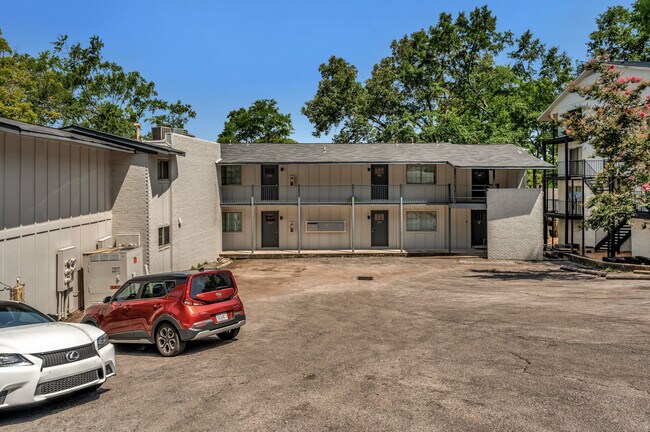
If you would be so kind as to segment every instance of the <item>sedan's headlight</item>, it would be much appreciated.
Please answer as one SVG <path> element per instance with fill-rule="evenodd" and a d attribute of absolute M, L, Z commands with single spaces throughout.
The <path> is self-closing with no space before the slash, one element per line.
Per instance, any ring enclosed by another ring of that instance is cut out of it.
<path fill-rule="evenodd" d="M 109 344 L 108 336 L 105 334 L 101 335 L 96 341 L 97 350 L 100 350 Z"/>
<path fill-rule="evenodd" d="M 0 354 L 0 367 L 21 366 L 28 366 L 33 365 L 33 363 L 21 355 L 17 354 Z"/>

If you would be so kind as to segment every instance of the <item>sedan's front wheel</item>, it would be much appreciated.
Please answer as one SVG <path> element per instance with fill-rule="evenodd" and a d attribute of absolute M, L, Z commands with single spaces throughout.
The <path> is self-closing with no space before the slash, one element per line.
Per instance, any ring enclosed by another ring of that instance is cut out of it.
<path fill-rule="evenodd" d="M 156 333 L 156 343 L 159 353 L 164 356 L 169 357 L 175 356 L 183 352 L 186 344 L 185 342 L 181 341 L 180 336 L 175 327 L 168 323 L 163 323 L 158 329 Z"/>

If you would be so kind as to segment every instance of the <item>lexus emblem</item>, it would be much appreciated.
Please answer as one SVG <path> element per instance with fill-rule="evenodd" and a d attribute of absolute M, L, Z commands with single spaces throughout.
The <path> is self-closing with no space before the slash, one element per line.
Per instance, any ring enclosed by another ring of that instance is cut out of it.
<path fill-rule="evenodd" d="M 68 361 L 69 362 L 73 362 L 77 361 L 80 357 L 80 355 L 78 351 L 74 350 L 66 353 L 66 358 Z"/>
<path fill-rule="evenodd" d="M 222 293 L 218 292 L 216 293 L 217 297 L 221 297 L 222 295 Z"/>

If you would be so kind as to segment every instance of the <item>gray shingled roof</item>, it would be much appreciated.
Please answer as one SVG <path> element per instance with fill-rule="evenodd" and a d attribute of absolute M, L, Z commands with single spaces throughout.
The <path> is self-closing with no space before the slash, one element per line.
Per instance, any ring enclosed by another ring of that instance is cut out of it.
<path fill-rule="evenodd" d="M 361 144 L 272 144 L 252 143 L 250 144 L 221 144 L 221 164 L 303 164 L 310 163 L 333 164 L 388 163 L 395 164 L 418 163 L 445 163 L 461 168 L 489 168 L 534 169 L 549 169 L 553 166 L 533 156 L 524 150 L 511 144 L 479 145 L 465 145 L 445 143 Z"/>

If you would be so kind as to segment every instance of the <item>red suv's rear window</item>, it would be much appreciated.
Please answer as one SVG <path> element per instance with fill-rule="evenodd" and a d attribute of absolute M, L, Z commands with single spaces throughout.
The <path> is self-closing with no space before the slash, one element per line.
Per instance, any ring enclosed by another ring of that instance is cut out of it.
<path fill-rule="evenodd" d="M 194 300 L 199 294 L 228 288 L 233 288 L 233 283 L 230 274 L 226 273 L 215 273 L 211 274 L 197 275 L 192 278 L 190 291 L 190 295 Z"/>

